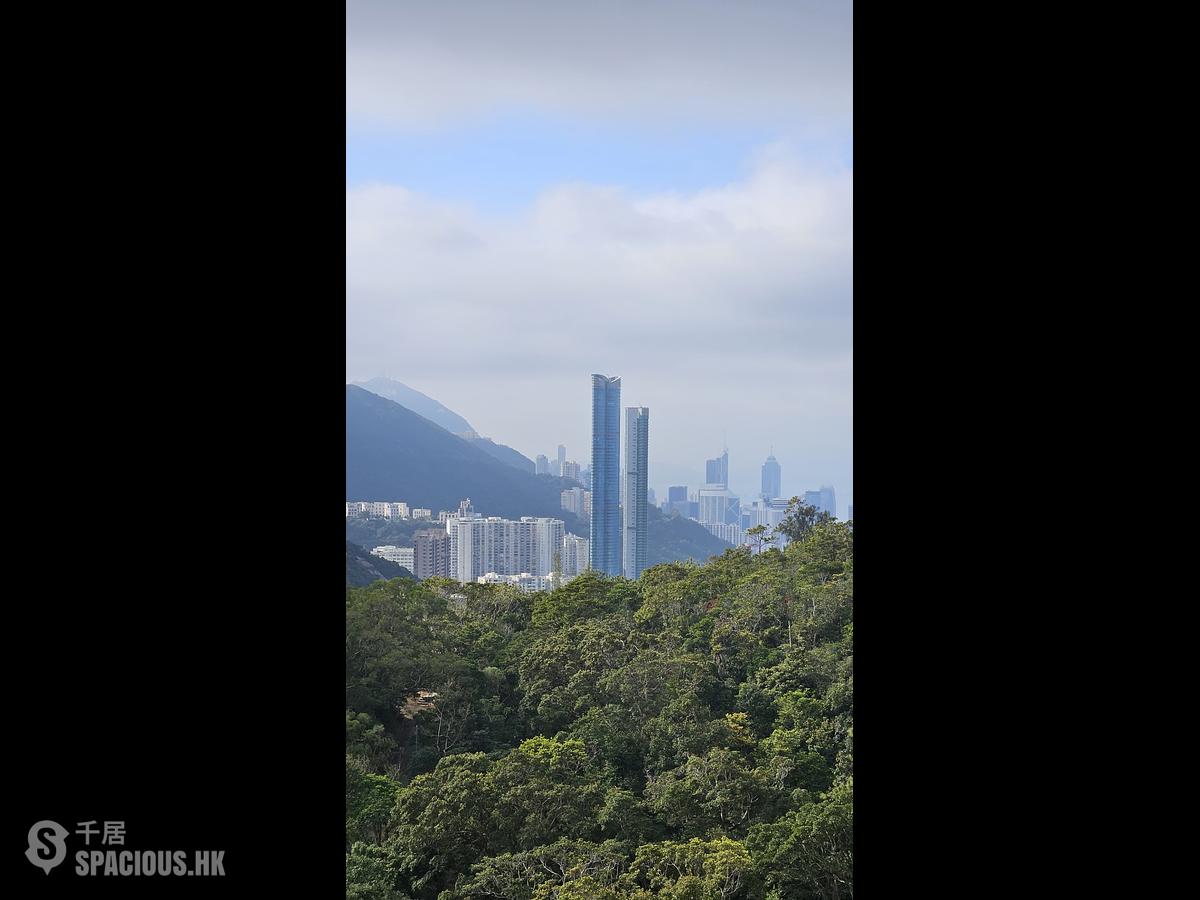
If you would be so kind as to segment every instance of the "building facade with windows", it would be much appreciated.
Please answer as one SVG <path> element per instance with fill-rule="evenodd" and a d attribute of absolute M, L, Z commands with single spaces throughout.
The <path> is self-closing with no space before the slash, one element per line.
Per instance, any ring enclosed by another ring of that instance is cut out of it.
<path fill-rule="evenodd" d="M 592 374 L 592 454 L 591 465 L 592 493 L 590 523 L 590 567 L 605 574 L 615 576 L 621 574 L 620 465 L 620 377 Z"/>
<path fill-rule="evenodd" d="M 622 502 L 622 574 L 628 579 L 636 579 L 646 567 L 647 557 L 648 499 L 648 428 L 649 410 L 645 407 L 630 407 L 625 410 L 624 494 Z"/>

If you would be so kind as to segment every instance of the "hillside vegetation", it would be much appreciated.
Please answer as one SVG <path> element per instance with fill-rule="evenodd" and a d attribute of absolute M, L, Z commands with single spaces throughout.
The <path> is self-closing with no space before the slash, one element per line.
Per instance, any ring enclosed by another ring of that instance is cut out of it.
<path fill-rule="evenodd" d="M 524 595 L 506 586 L 394 580 L 347 591 L 347 896 L 359 898 L 566 900 L 772 900 L 852 897 L 853 723 L 853 533 L 851 523 L 816 522 L 782 550 L 729 550 L 703 564 L 675 562 L 652 567 L 635 582 L 586 573 L 552 593 Z"/>

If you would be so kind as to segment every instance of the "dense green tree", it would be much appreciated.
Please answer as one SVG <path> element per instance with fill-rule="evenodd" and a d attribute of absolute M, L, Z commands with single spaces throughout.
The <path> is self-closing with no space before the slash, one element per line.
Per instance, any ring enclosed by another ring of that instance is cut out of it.
<path fill-rule="evenodd" d="M 669 563 L 650 567 L 635 581 L 589 573 L 549 593 L 525 595 L 506 585 L 459 585 L 446 579 L 379 583 L 347 590 L 347 895 L 365 900 L 498 900 L 774 900 L 852 896 L 853 677 L 853 526 L 814 517 L 784 549 L 731 549 L 705 563 Z"/>
<path fill-rule="evenodd" d="M 373 774 L 364 770 L 360 761 L 347 755 L 346 777 L 347 781 L 346 795 L 347 809 L 346 827 L 348 844 L 358 841 L 367 841 L 377 844 L 383 842 L 387 835 L 392 812 L 400 785 L 388 777 Z"/>
<path fill-rule="evenodd" d="M 766 874 L 767 884 L 788 897 L 836 900 L 853 895 L 852 849 L 854 844 L 852 824 L 853 798 L 852 782 L 835 788 L 822 802 L 806 804 L 773 822 L 758 825 L 751 829 L 746 844 L 760 871 Z"/>
<path fill-rule="evenodd" d="M 726 836 L 709 840 L 694 838 L 684 842 L 668 841 L 639 847 L 629 871 L 621 881 L 627 886 L 639 885 L 655 892 L 652 896 L 676 898 L 693 897 L 699 900 L 731 900 L 745 895 L 755 878 L 753 860 L 743 844 Z"/>
<path fill-rule="evenodd" d="M 689 755 L 683 766 L 650 779 L 645 792 L 648 803 L 668 824 L 677 828 L 684 834 L 697 835 L 706 833 L 714 827 L 726 832 L 741 831 L 750 823 L 752 814 L 762 803 L 764 788 L 761 778 L 741 753 L 731 749 L 715 748 L 702 755 Z"/>
<path fill-rule="evenodd" d="M 827 512 L 819 511 L 814 507 L 806 503 L 798 497 L 791 497 L 784 520 L 776 527 L 776 531 L 794 541 L 799 540 L 809 533 L 815 526 L 829 523 L 833 519 Z"/>
<path fill-rule="evenodd" d="M 376 845 L 359 842 L 352 845 L 346 857 L 347 900 L 409 900 L 409 895 L 397 889 L 395 885 L 394 860 L 387 850 Z"/>
<path fill-rule="evenodd" d="M 503 846 L 521 850 L 552 842 L 558 837 L 585 838 L 598 832 L 596 813 L 603 800 L 604 790 L 582 742 L 574 740 L 559 741 L 553 738 L 535 737 L 526 741 L 494 764 L 488 780 L 496 800 L 494 819 Z"/>
<path fill-rule="evenodd" d="M 398 792 L 393 814 L 393 835 L 389 842 L 400 872 L 406 875 L 418 896 L 435 897 L 438 890 L 451 885 L 459 874 L 467 871 L 472 863 L 498 845 L 495 815 L 498 799 L 497 790 L 488 776 L 492 765 L 484 754 L 472 753 L 442 757 L 433 772 L 415 777 L 411 784 Z"/>
<path fill-rule="evenodd" d="M 467 898 L 502 897 L 508 900 L 530 900 L 535 896 L 566 896 L 553 890 L 568 884 L 576 885 L 576 893 L 587 885 L 601 889 L 614 884 L 627 867 L 632 845 L 609 840 L 602 843 L 561 839 L 550 844 L 515 853 L 506 853 L 486 858 L 473 867 L 469 878 L 462 879 L 450 893 L 450 900 L 463 900 Z M 543 886 L 549 886 L 550 890 L 538 890 Z"/>

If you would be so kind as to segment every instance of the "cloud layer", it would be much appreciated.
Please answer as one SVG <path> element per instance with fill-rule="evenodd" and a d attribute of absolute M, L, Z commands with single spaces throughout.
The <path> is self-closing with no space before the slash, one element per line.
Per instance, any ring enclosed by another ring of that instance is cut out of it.
<path fill-rule="evenodd" d="M 484 430 L 530 454 L 549 451 L 560 440 L 572 444 L 571 455 L 586 460 L 589 373 L 622 374 L 625 404 L 652 408 L 652 457 L 682 465 L 716 453 L 724 436 L 740 448 L 742 466 L 760 464 L 772 442 L 785 465 L 807 459 L 817 480 L 848 447 L 851 406 L 852 182 L 849 170 L 816 168 L 773 146 L 754 160 L 744 180 L 694 193 L 638 196 L 616 187 L 576 184 L 548 188 L 523 215 L 499 220 L 392 185 L 365 186 L 348 192 L 348 354 L 353 378 L 386 372 L 441 400 Z"/>
<path fill-rule="evenodd" d="M 695 119 L 769 123 L 820 129 L 849 127 L 852 104 L 851 3 L 837 0 L 760 0 L 744 3 L 715 0 L 620 0 L 591 4 L 519 0 L 440 3 L 351 0 L 347 3 L 348 113 L 352 124 L 394 129 L 431 128 L 498 109 L 533 108 L 559 115 L 624 119 L 663 124 Z"/>
<path fill-rule="evenodd" d="M 760 465 L 773 445 L 788 495 L 832 482 L 843 514 L 852 496 L 852 102 L 851 3 L 814 0 L 667 0 L 594 4 L 519 1 L 439 3 L 350 0 L 347 9 L 348 144 L 390 183 L 354 183 L 347 195 L 347 379 L 387 375 L 439 399 L 487 434 L 531 456 L 567 444 L 568 458 L 589 461 L 591 372 L 622 375 L 624 404 L 651 407 L 650 486 L 701 482 L 704 461 L 728 442 L 734 490 L 757 492 Z M 513 153 L 514 122 L 530 137 L 568 135 L 569 161 L 539 143 L 527 158 Z M 737 171 L 714 148 L 757 145 L 776 136 Z M 565 177 L 543 175 L 536 161 L 547 155 Z M 450 202 L 446 191 L 458 183 L 476 186 L 453 194 L 470 202 Z M 679 154 L 679 178 L 661 163 Z M 508 142 L 494 155 L 487 152 L 489 137 Z M 587 150 L 604 162 L 588 167 Z"/>

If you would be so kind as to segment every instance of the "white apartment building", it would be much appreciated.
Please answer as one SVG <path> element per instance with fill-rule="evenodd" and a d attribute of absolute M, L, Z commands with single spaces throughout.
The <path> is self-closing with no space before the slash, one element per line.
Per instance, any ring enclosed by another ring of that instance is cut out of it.
<path fill-rule="evenodd" d="M 499 517 L 484 517 L 473 514 L 453 516 L 447 520 L 446 527 L 450 540 L 450 576 L 465 584 L 472 582 L 489 573 L 507 576 L 529 573 L 545 576 L 555 570 L 556 558 L 561 555 L 565 524 L 561 519 L 523 517 L 519 520 L 509 520 Z"/>
<path fill-rule="evenodd" d="M 407 519 L 409 514 L 408 504 L 401 502 L 375 501 L 346 501 L 346 518 L 374 518 Z"/>
<path fill-rule="evenodd" d="M 412 520 L 432 520 L 433 514 L 431 509 L 417 508 L 413 508 L 410 513 Z"/>
<path fill-rule="evenodd" d="M 587 539 L 569 533 L 564 535 L 562 542 L 562 552 L 561 569 L 565 582 L 581 574 L 589 567 L 589 543 Z"/>
<path fill-rule="evenodd" d="M 583 518 L 590 518 L 591 508 L 591 492 L 582 488 L 572 488 L 561 492 L 560 497 L 560 506 L 565 510 Z"/>
<path fill-rule="evenodd" d="M 526 572 L 513 575 L 500 575 L 494 572 L 490 572 L 476 578 L 476 582 L 482 584 L 510 584 L 527 593 L 552 590 L 562 581 L 553 573 L 546 575 L 535 575 Z"/>
<path fill-rule="evenodd" d="M 370 553 L 401 565 L 410 572 L 414 572 L 414 561 L 415 547 L 400 547 L 392 545 L 384 545 L 372 549 Z"/>

